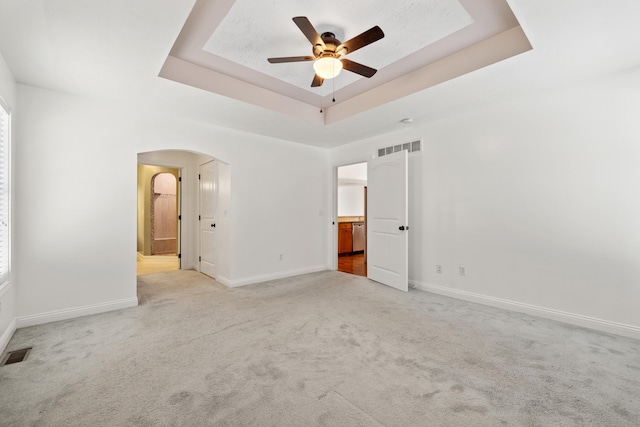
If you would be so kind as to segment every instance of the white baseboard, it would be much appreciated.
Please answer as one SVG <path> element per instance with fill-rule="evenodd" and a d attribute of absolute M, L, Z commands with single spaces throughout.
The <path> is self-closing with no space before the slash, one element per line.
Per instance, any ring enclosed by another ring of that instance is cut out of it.
<path fill-rule="evenodd" d="M 557 321 L 636 339 L 640 339 L 640 327 L 591 317 L 523 303 L 483 295 L 461 290 L 423 283 L 415 281 L 410 281 L 409 284 L 417 289 L 463 300 L 482 304 L 504 309 L 523 313 Z"/>
<path fill-rule="evenodd" d="M 138 306 L 138 299 L 135 297 L 126 299 L 87 306 L 73 308 L 20 317 L 16 318 L 16 327 L 20 328 L 79 317 L 111 311 L 126 308 Z"/>
<path fill-rule="evenodd" d="M 228 283 L 220 282 L 231 288 L 239 287 L 274 280 L 306 274 L 324 271 L 329 268 L 325 265 L 320 266 L 315 266 L 296 270 L 292 270 L 270 274 L 229 281 Z"/>
<path fill-rule="evenodd" d="M 6 330 L 4 332 L 0 338 L 0 354 L 2 354 L 16 330 L 16 319 L 13 319 Z"/>
<path fill-rule="evenodd" d="M 146 256 L 144 255 L 139 252 L 137 252 L 137 261 L 154 262 L 165 262 L 178 261 L 178 259 L 177 255 L 152 255 Z"/>
<path fill-rule="evenodd" d="M 232 283 L 231 280 L 223 276 L 219 275 L 214 279 L 218 282 L 228 287 L 232 287 Z"/>

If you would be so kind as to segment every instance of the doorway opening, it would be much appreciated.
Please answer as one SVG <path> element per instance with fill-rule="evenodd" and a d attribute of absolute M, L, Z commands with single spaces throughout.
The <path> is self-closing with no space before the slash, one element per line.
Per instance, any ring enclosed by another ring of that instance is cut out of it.
<path fill-rule="evenodd" d="M 180 206 L 180 169 L 176 168 L 139 164 L 138 169 L 138 229 L 137 252 L 137 275 L 176 270 L 180 268 L 180 228 L 179 224 Z"/>
<path fill-rule="evenodd" d="M 222 284 L 231 286 L 230 266 L 231 262 L 231 170 L 229 164 L 206 154 L 183 150 L 156 150 L 137 154 L 138 172 L 137 252 L 138 262 L 138 274 L 169 271 L 178 269 L 195 270 L 211 276 Z M 159 219 L 159 210 L 166 217 L 173 219 L 177 216 L 177 228 L 172 221 Z M 175 235 L 177 248 L 172 247 Z M 145 263 L 151 269 L 141 269 Z M 154 222 L 157 228 L 152 232 Z M 177 182 L 174 191 L 174 178 Z"/>
<path fill-rule="evenodd" d="M 366 277 L 367 273 L 366 232 L 367 216 L 366 212 L 367 184 L 367 162 L 337 167 L 337 242 L 337 270 Z"/>

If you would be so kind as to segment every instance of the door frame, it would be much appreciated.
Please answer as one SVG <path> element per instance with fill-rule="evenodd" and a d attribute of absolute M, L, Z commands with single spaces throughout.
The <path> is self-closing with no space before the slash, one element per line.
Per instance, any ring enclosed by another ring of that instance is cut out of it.
<path fill-rule="evenodd" d="M 364 157 L 360 159 L 334 164 L 332 167 L 332 210 L 330 221 L 330 230 L 331 236 L 329 240 L 331 243 L 329 257 L 330 261 L 328 264 L 330 270 L 337 271 L 338 269 L 338 188 L 338 169 L 341 167 L 364 163 L 367 163 L 368 159 Z"/>
<path fill-rule="evenodd" d="M 224 180 L 219 189 L 224 197 L 219 202 L 219 220 L 222 226 L 218 232 L 218 276 L 216 280 L 230 288 L 233 284 L 231 280 L 231 262 L 232 256 L 231 233 L 232 212 L 231 208 L 232 188 L 231 184 L 232 172 L 231 164 L 224 159 L 216 156 L 212 153 L 194 150 L 176 149 L 158 149 L 137 153 L 136 165 L 142 165 L 157 166 L 178 169 L 182 178 L 180 190 L 180 213 L 181 217 L 180 226 L 180 268 L 198 270 L 199 241 L 198 224 L 199 197 L 198 184 L 198 166 L 210 160 L 217 160 L 219 164 L 219 180 L 221 169 Z"/>
<path fill-rule="evenodd" d="M 341 161 L 332 165 L 331 194 L 331 217 L 329 220 L 329 235 L 328 240 L 330 243 L 327 255 L 329 258 L 328 266 L 329 270 L 336 271 L 338 270 L 338 216 L 338 169 L 339 167 L 362 163 L 367 163 L 373 158 L 378 156 L 363 156 L 349 160 Z M 409 221 L 411 214 L 411 201 L 408 194 L 407 216 Z M 411 262 L 411 246 L 409 241 L 408 251 L 407 255 L 409 265 Z M 410 168 L 411 162 L 411 156 L 408 156 L 408 162 L 407 167 Z M 367 188 L 370 188 L 369 176 L 367 178 Z M 407 271 L 407 280 L 409 280 L 409 271 Z M 410 171 L 408 168 L 407 172 L 410 176 Z M 408 181 L 407 186 L 411 185 Z"/>

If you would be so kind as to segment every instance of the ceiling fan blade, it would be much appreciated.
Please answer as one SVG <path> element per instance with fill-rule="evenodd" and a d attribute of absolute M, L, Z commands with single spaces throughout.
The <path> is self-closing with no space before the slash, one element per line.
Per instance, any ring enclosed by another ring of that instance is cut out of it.
<path fill-rule="evenodd" d="M 346 47 L 347 53 L 351 53 L 365 46 L 381 39 L 384 37 L 384 33 L 379 26 L 375 26 L 359 35 L 347 41 L 342 43 L 336 50 L 337 53 L 342 47 Z"/>
<path fill-rule="evenodd" d="M 311 86 L 312 87 L 318 87 L 322 85 L 324 80 L 324 79 L 316 74 L 313 79 Z"/>
<path fill-rule="evenodd" d="M 308 19 L 307 17 L 300 16 L 292 18 L 294 22 L 311 43 L 313 46 L 318 45 L 325 47 L 325 45 L 321 37 Z"/>
<path fill-rule="evenodd" d="M 296 56 L 294 57 L 286 57 L 268 58 L 268 62 L 271 63 L 281 63 L 296 62 L 311 61 L 316 59 L 315 57 L 311 56 Z"/>
<path fill-rule="evenodd" d="M 343 57 L 341 60 L 344 69 L 350 71 L 368 78 L 372 77 L 377 71 L 377 70 L 359 63 L 349 60 Z"/>

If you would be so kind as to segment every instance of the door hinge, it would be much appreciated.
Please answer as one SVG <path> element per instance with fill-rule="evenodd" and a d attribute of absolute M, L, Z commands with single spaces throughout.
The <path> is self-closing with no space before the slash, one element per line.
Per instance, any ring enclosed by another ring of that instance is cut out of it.
<path fill-rule="evenodd" d="M 201 174 L 199 174 L 198 177 L 199 181 L 201 178 Z"/>
<path fill-rule="evenodd" d="M 178 254 L 178 259 L 181 259 L 181 254 Z"/>
<path fill-rule="evenodd" d="M 179 177 L 178 180 L 180 182 L 182 182 L 182 177 Z"/>
<path fill-rule="evenodd" d="M 199 256 L 199 262 L 201 262 L 201 256 Z"/>
<path fill-rule="evenodd" d="M 181 220 L 181 215 L 178 215 L 178 220 Z"/>
<path fill-rule="evenodd" d="M 199 215 L 198 218 L 199 222 L 201 219 L 201 215 Z"/>

